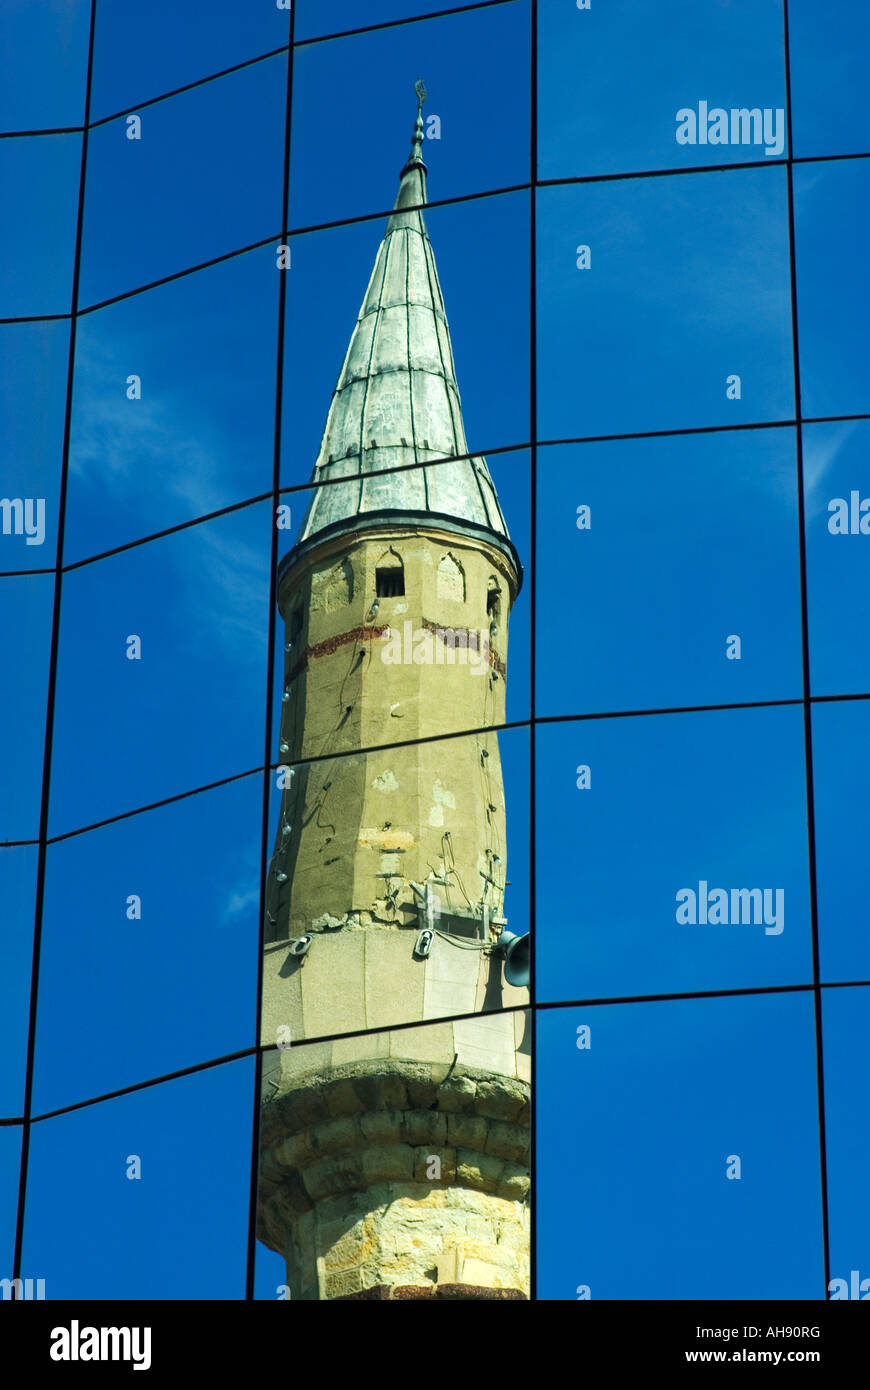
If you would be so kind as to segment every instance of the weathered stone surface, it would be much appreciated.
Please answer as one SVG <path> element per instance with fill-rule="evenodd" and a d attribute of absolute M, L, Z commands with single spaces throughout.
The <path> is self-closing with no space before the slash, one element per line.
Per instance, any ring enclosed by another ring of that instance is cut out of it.
<path fill-rule="evenodd" d="M 461 1148 L 457 1153 L 457 1181 L 460 1185 L 477 1190 L 491 1192 L 495 1190 L 504 1171 L 504 1161 L 495 1157 Z"/>
<path fill-rule="evenodd" d="M 347 1078 L 342 1078 L 326 1085 L 323 1089 L 324 1098 L 329 1114 L 335 1116 L 350 1115 L 364 1112 L 365 1107 L 361 1098 L 351 1079 Z"/>
<path fill-rule="evenodd" d="M 350 1189 L 360 1188 L 366 1185 L 362 1170 L 361 1155 L 355 1154 L 332 1158 L 326 1158 L 313 1164 L 304 1171 L 303 1180 L 306 1191 L 312 1199 L 318 1199 Z"/>
<path fill-rule="evenodd" d="M 430 1068 L 419 1068 L 416 1074 L 407 1076 L 406 1081 L 410 1105 L 421 1110 L 428 1109 L 437 1102 L 438 1092 L 438 1082 L 432 1077 Z"/>
<path fill-rule="evenodd" d="M 454 1148 L 446 1147 L 434 1148 L 428 1145 L 414 1149 L 414 1162 L 413 1177 L 417 1181 L 443 1185 L 453 1184 L 456 1179 L 456 1152 Z M 433 1165 L 431 1160 L 436 1157 L 440 1163 L 440 1177 L 429 1178 L 429 1172 Z"/>
<path fill-rule="evenodd" d="M 526 1089 L 509 1078 L 493 1078 L 456 1067 L 445 1084 L 435 1086 L 425 1065 L 401 1060 L 370 1059 L 360 1064 L 347 1063 L 327 1074 L 305 1077 L 302 1097 L 288 1093 L 270 1106 L 262 1130 L 275 1136 L 261 1163 L 270 1191 L 262 1193 L 258 1233 L 272 1248 L 285 1249 L 293 1298 L 344 1297 L 327 1293 L 332 1275 L 357 1269 L 361 1291 L 374 1284 L 416 1287 L 431 1285 L 515 1286 L 525 1290 L 528 1281 L 527 1126 L 478 1111 L 528 1114 Z M 308 1113 L 320 1118 L 288 1135 L 286 1121 L 297 1124 Z M 418 1108 L 413 1097 L 421 1088 L 437 1108 Z M 440 1161 L 440 1177 L 430 1177 L 433 1157 Z M 318 1283 L 312 1271 L 319 1260 L 325 1272 Z"/>
<path fill-rule="evenodd" d="M 519 1163 L 527 1161 L 529 1146 L 529 1131 L 523 1127 L 498 1121 L 492 1121 L 488 1124 L 484 1147 L 487 1153 Z"/>
<path fill-rule="evenodd" d="M 502 1195 L 510 1200 L 521 1201 L 527 1201 L 529 1194 L 530 1180 L 527 1168 L 505 1161 L 503 1175 L 500 1188 Z"/>
<path fill-rule="evenodd" d="M 310 1140 L 317 1156 L 338 1155 L 359 1149 L 361 1142 L 359 1122 L 356 1117 L 342 1116 L 313 1127 L 309 1132 Z"/>
<path fill-rule="evenodd" d="M 335 1271 L 326 1276 L 326 1298 L 332 1300 L 364 1297 L 366 1296 L 362 1291 L 362 1283 L 361 1272 L 357 1269 Z"/>
<path fill-rule="evenodd" d="M 360 1129 L 363 1137 L 368 1143 L 382 1145 L 399 1143 L 406 1139 L 403 1124 L 403 1116 L 401 1112 L 389 1111 L 381 1111 L 362 1115 L 360 1121 Z"/>
<path fill-rule="evenodd" d="M 448 1118 L 448 1141 L 453 1147 L 479 1150 L 483 1150 L 487 1145 L 488 1126 L 486 1120 L 478 1116 L 450 1114 Z"/>
<path fill-rule="evenodd" d="M 496 1080 L 484 1078 L 477 1082 L 475 1102 L 475 1112 L 487 1118 L 506 1121 L 519 1121 L 523 1116 L 528 1104 L 528 1087 L 519 1082 L 502 1079 Z"/>
<path fill-rule="evenodd" d="M 473 1108 L 477 1093 L 477 1081 L 469 1075 L 456 1072 L 439 1088 L 438 1097 L 440 1109 L 448 1113 L 460 1113 L 469 1111 Z"/>
<path fill-rule="evenodd" d="M 384 1147 L 376 1147 L 362 1151 L 362 1170 L 367 1182 L 390 1181 L 407 1181 L 413 1179 L 414 1161 L 414 1152 L 409 1145 L 398 1144 Z"/>
<path fill-rule="evenodd" d="M 317 1157 L 312 1135 L 316 1130 L 305 1129 L 289 1136 L 277 1146 L 281 1164 L 287 1168 L 298 1169 L 306 1166 Z"/>
<path fill-rule="evenodd" d="M 402 1139 L 413 1145 L 445 1145 L 447 1140 L 447 1120 L 445 1115 L 431 1110 L 411 1110 L 402 1115 Z"/>
<path fill-rule="evenodd" d="M 282 1120 L 287 1132 L 293 1132 L 328 1118 L 328 1111 L 323 1094 L 318 1086 L 307 1086 L 285 1093 L 280 1100 Z"/>

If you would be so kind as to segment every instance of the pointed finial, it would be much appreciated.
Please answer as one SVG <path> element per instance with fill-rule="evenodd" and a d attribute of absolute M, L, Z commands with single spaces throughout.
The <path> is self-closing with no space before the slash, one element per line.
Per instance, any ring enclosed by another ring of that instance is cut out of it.
<path fill-rule="evenodd" d="M 423 122 L 422 107 L 427 98 L 427 94 L 425 84 L 422 79 L 418 79 L 415 84 L 415 92 L 417 96 L 417 113 L 412 141 L 411 151 L 405 167 L 406 169 L 414 165 L 423 163 L 422 153 L 423 137 Z"/>

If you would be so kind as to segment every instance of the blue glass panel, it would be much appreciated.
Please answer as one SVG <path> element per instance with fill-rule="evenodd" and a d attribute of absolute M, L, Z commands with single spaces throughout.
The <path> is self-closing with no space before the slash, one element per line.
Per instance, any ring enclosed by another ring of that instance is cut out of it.
<path fill-rule="evenodd" d="M 788 0 L 791 68 L 793 149 L 797 157 L 864 152 L 870 148 L 870 112 L 860 96 L 870 58 L 870 11 L 861 0 L 827 0 L 823 6 L 815 0 Z"/>
<path fill-rule="evenodd" d="M 792 707 L 600 720 L 545 726 L 537 731 L 537 989 L 539 1000 L 605 998 L 804 983 L 812 981 L 802 708 Z"/>
<path fill-rule="evenodd" d="M 17 1126 L 0 1126 L 0 1264 L 3 1270 L 1 1277 L 12 1277 L 20 1175 L 21 1127 Z"/>
<path fill-rule="evenodd" d="M 424 111 L 426 126 L 423 151 L 429 172 L 429 197 L 438 200 L 526 183 L 529 177 L 529 6 L 524 0 L 298 48 L 294 60 L 291 173 L 291 226 L 304 227 L 392 208 L 401 168 L 408 155 L 416 111 L 415 80 L 423 76 L 429 96 Z M 485 74 L 497 73 L 495 87 Z"/>
<path fill-rule="evenodd" d="M 795 441 L 791 429 L 730 432 L 540 449 L 537 571 L 538 713 L 547 715 L 802 698 L 801 630 Z"/>
<path fill-rule="evenodd" d="M 53 1299 L 235 1299 L 244 1298 L 250 1185 L 253 1058 L 246 1058 L 37 1123 L 31 1135 L 23 1267 L 46 1278 L 46 1297 Z"/>
<path fill-rule="evenodd" d="M 803 436 L 811 685 L 813 695 L 849 694 L 870 691 L 870 658 L 862 635 L 870 594 L 868 563 L 870 549 L 870 488 L 867 484 L 867 454 L 870 443 L 870 421 L 851 421 L 843 423 L 805 426 Z"/>
<path fill-rule="evenodd" d="M 43 923 L 33 1107 L 43 1113 L 254 1045 L 256 1031 L 257 956 L 259 939 L 262 779 L 255 775 L 49 846 Z M 76 1039 L 75 1066 L 59 1069 L 57 1060 L 70 1036 Z M 133 989 L 118 989 L 121 980 L 136 981 Z"/>
<path fill-rule="evenodd" d="M 58 500 L 63 451 L 69 343 L 68 320 L 0 325 L 0 437 L 4 442 L 3 482 L 4 496 L 32 500 L 32 526 L 23 529 L 20 537 L 0 540 L 3 570 L 53 567 L 56 561 Z M 44 526 L 36 527 L 40 517 L 38 497 L 42 499 Z"/>
<path fill-rule="evenodd" d="M 367 0 L 364 8 L 356 0 L 296 0 L 295 38 L 297 42 L 317 36 L 329 35 L 386 23 L 412 19 L 417 16 L 461 7 L 456 0 Z"/>
<path fill-rule="evenodd" d="M 678 177 L 618 181 L 541 189 L 538 198 L 538 327 L 539 433 L 548 439 L 793 419 L 793 365 L 785 169 L 773 167 Z"/>
<path fill-rule="evenodd" d="M 56 707 L 50 833 L 56 835 L 261 766 L 264 754 L 271 503 L 252 506 L 67 572 L 64 581 Z"/>
<path fill-rule="evenodd" d="M 802 405 L 804 418 L 870 412 L 870 325 L 865 309 L 870 293 L 870 267 L 867 260 L 865 231 L 870 190 L 870 160 L 846 160 L 824 165 L 815 164 L 795 167 L 795 225 Z"/>
<path fill-rule="evenodd" d="M 80 299 L 84 307 L 278 234 L 280 230 L 284 148 L 286 59 L 280 55 L 134 113 L 142 123 L 138 139 L 132 117 L 121 117 L 93 130 L 89 140 Z"/>
<path fill-rule="evenodd" d="M 81 317 L 76 344 L 76 374 L 65 534 L 65 561 L 70 563 L 271 490 L 273 468 L 278 282 L 273 248 L 268 246 Z"/>
<path fill-rule="evenodd" d="M 127 0 L 98 0 L 95 32 L 92 117 L 97 119 L 172 90 L 287 44 L 289 35 L 289 15 L 286 7 L 278 8 L 274 0 L 256 5 L 246 0 L 210 0 L 206 10 L 197 0 L 150 0 L 146 6 L 131 6 Z"/>
<path fill-rule="evenodd" d="M 43 0 L 37 5 L 31 0 L 5 0 L 3 8 L 3 42 L 0 51 L 0 130 L 30 130 L 79 125 L 83 122 L 91 0 Z"/>
<path fill-rule="evenodd" d="M 541 0 L 539 7 L 539 177 L 552 178 L 753 161 L 786 156 L 783 0 L 656 0 L 614 0 L 582 6 L 570 0 Z"/>
<path fill-rule="evenodd" d="M 51 643 L 54 578 L 48 575 L 0 578 L 0 646 L 9 664 L 0 685 L 0 725 L 6 733 L 0 789 L 0 842 L 38 838 L 42 790 L 46 705 Z M 20 537 L 0 536 L 0 545 L 21 544 Z"/>
<path fill-rule="evenodd" d="M 537 1088 L 538 1297 L 545 1300 L 823 1299 L 824 1288 L 813 999 L 809 993 L 653 1003 L 546 1012 L 538 1017 Z"/>
<path fill-rule="evenodd" d="M 3 207 L 0 219 L 0 317 L 69 314 L 71 303 L 81 156 L 81 136 L 75 135 L 14 137 L 0 141 L 0 186 L 3 190 Z"/>
<path fill-rule="evenodd" d="M 870 1300 L 870 1205 L 866 1179 L 870 1158 L 870 1116 L 866 1103 L 866 1073 L 863 1044 L 870 1019 L 870 990 L 863 988 L 824 991 L 822 1003 L 827 1166 L 831 1281 L 827 1288 L 831 1300 Z"/>
<path fill-rule="evenodd" d="M 256 1300 L 285 1300 L 287 1284 L 286 1264 L 284 1257 L 259 1242 L 256 1248 L 255 1284 L 254 1295 Z"/>
<path fill-rule="evenodd" d="M 870 777 L 870 703 L 863 700 L 826 703 L 813 706 L 813 773 L 815 793 L 815 830 L 821 978 L 830 981 L 870 979 L 870 945 L 866 925 L 866 905 L 870 888 L 870 878 L 866 850 L 866 831 Z"/>
<path fill-rule="evenodd" d="M 0 980 L 0 1016 L 4 1021 L 5 1042 L 0 1061 L 0 1117 L 15 1117 L 23 1113 L 31 996 L 33 938 L 38 846 L 28 845 L 14 847 L 0 846 Z"/>

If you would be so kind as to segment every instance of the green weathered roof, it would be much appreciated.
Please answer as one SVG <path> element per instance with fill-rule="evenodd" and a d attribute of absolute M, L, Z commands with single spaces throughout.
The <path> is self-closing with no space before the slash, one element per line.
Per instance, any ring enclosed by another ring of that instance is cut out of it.
<path fill-rule="evenodd" d="M 317 491 L 304 519 L 297 546 L 325 529 L 361 529 L 377 514 L 396 512 L 455 518 L 507 538 L 508 533 L 486 462 L 481 456 L 444 463 L 434 461 L 468 453 L 445 307 L 422 208 L 426 201 L 426 167 L 422 159 L 423 121 L 419 107 L 410 156 L 400 176 L 400 186 L 333 396 L 312 480 L 316 483 L 347 478 Z"/>

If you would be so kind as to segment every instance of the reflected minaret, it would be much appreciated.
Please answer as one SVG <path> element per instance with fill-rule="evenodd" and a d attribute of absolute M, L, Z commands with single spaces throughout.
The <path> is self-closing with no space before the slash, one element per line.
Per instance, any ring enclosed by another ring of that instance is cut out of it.
<path fill-rule="evenodd" d="M 281 810 L 267 886 L 262 1043 L 282 1045 L 265 1055 L 259 1235 L 285 1256 L 292 1299 L 528 1296 L 528 1049 L 524 1046 L 527 991 L 507 983 L 494 944 L 505 927 L 506 821 L 497 726 L 504 722 L 508 619 L 522 576 L 485 459 L 468 455 L 444 302 L 424 218 L 427 170 L 422 158 L 424 90 L 420 82 L 412 147 L 331 403 L 312 482 L 316 488 L 295 544 L 279 568 L 279 606 L 286 629 L 280 743 Z"/>

